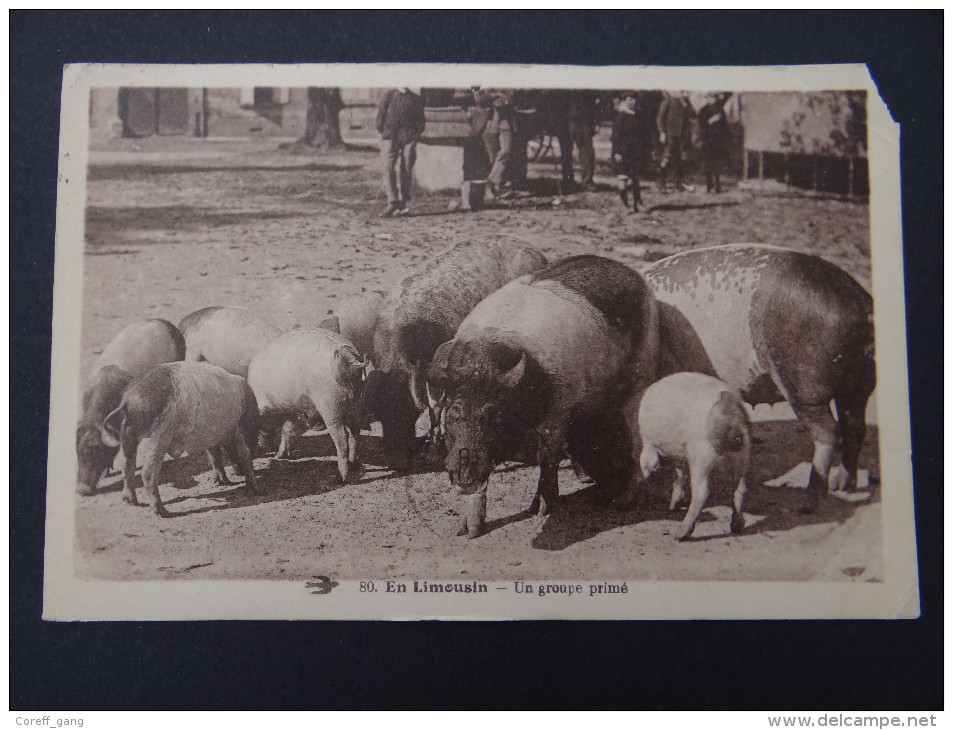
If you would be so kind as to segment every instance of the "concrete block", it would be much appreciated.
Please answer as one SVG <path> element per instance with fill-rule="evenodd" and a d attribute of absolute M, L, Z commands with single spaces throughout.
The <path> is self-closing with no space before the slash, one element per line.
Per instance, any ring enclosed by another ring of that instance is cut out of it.
<path fill-rule="evenodd" d="M 464 152 L 462 147 L 452 146 L 417 144 L 417 159 L 414 168 L 414 175 L 417 186 L 426 191 L 435 191 L 451 189 L 459 189 L 464 179 Z"/>

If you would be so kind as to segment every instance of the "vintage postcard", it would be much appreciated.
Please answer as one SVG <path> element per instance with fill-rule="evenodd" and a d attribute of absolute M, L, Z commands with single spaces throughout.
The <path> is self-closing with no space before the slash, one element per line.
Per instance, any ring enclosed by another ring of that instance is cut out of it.
<path fill-rule="evenodd" d="M 691 68 L 395 65 L 201 66 L 72 65 L 64 69 L 58 191 L 44 600 L 47 620 L 316 619 L 624 619 L 911 618 L 919 615 L 903 299 L 898 129 L 864 66 Z"/>

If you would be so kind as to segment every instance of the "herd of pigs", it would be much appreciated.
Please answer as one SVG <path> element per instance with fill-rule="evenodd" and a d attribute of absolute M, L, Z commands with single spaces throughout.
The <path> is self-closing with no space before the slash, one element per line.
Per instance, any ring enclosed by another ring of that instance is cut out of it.
<path fill-rule="evenodd" d="M 252 460 L 258 451 L 289 459 L 294 436 L 310 428 L 325 428 L 333 441 L 341 480 L 362 478 L 358 436 L 371 422 L 379 421 L 389 468 L 409 470 L 424 438 L 443 447 L 450 484 L 461 499 L 459 534 L 477 538 L 485 527 L 487 482 L 496 466 L 507 460 L 539 465 L 539 482 L 530 510 L 545 516 L 557 506 L 559 463 L 568 458 L 618 504 L 631 506 L 641 484 L 663 461 L 675 469 L 670 509 L 676 509 L 690 486 L 690 503 L 675 538 L 689 538 L 714 482 L 721 480 L 734 488 L 730 531 L 744 530 L 743 505 L 751 442 L 746 404 L 788 402 L 814 442 L 814 457 L 803 509 L 812 512 L 828 490 L 854 490 L 868 400 L 876 384 L 871 296 L 849 275 L 819 257 L 775 247 L 741 244 L 686 251 L 659 261 L 640 272 L 614 260 L 583 254 L 549 263 L 540 252 L 522 245 L 498 241 L 458 243 L 436 256 L 387 295 L 355 294 L 315 330 L 285 332 L 252 311 L 236 307 L 211 307 L 189 314 L 177 326 L 157 319 L 131 324 L 102 349 L 85 390 L 77 433 L 78 491 L 91 494 L 121 448 L 124 501 L 137 505 L 135 471 L 140 459 L 144 487 L 155 513 L 168 516 L 158 490 L 164 457 L 207 451 L 217 484 L 230 484 L 225 458 L 242 471 L 247 489 L 260 490 Z M 431 434 L 418 436 L 416 425 L 428 414 Z"/>

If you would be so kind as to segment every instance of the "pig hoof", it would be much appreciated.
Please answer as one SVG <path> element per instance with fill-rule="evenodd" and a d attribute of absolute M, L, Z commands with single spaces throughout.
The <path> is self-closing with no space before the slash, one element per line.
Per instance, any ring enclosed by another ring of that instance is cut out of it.
<path fill-rule="evenodd" d="M 469 532 L 467 524 L 465 520 L 462 520 L 458 525 L 456 532 L 456 536 L 468 536 Z"/>
<path fill-rule="evenodd" d="M 829 475 L 829 487 L 831 491 L 851 491 L 854 487 L 848 471 L 841 465 L 831 468 Z"/>
<path fill-rule="evenodd" d="M 541 517 L 548 516 L 554 512 L 556 505 L 556 500 L 539 497 L 540 498 L 534 499 L 534 503 L 538 508 L 535 512 Z"/>
<path fill-rule="evenodd" d="M 674 534 L 675 539 L 680 542 L 686 541 L 689 537 L 694 526 L 695 525 L 687 526 L 681 524 Z"/>
<path fill-rule="evenodd" d="M 216 476 L 213 480 L 213 485 L 220 486 L 228 486 L 236 484 L 226 477 L 222 477 Z"/>
<path fill-rule="evenodd" d="M 734 534 L 739 534 L 743 532 L 745 527 L 745 520 L 743 514 L 735 512 L 733 512 L 730 519 L 730 531 Z"/>
<path fill-rule="evenodd" d="M 165 518 L 171 517 L 171 514 L 163 507 L 156 507 L 155 512 L 158 517 Z"/>
<path fill-rule="evenodd" d="M 128 504 L 135 506 L 139 506 L 139 503 L 135 495 L 123 494 L 121 499 Z"/>
<path fill-rule="evenodd" d="M 483 530 L 482 526 L 478 525 L 470 528 L 467 532 L 467 539 L 474 539 L 479 537 L 483 534 Z"/>

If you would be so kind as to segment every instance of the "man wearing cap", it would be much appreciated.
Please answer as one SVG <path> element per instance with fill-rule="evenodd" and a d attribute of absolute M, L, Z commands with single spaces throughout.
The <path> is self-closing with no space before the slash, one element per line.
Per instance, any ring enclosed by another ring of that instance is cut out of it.
<path fill-rule="evenodd" d="M 487 178 L 489 197 L 498 197 L 505 199 L 512 197 L 513 193 L 511 186 L 504 190 L 504 186 L 511 181 L 510 163 L 513 151 L 515 125 L 512 90 L 496 90 L 471 87 L 476 105 L 486 110 L 491 116 L 483 130 L 482 137 L 491 168 Z"/>
<path fill-rule="evenodd" d="M 667 97 L 660 106 L 656 120 L 662 151 L 659 167 L 658 188 L 664 191 L 669 173 L 671 173 L 676 190 L 690 190 L 691 188 L 683 184 L 683 155 L 691 147 L 691 126 L 695 113 L 686 92 L 682 91 L 675 95 Z"/>
<path fill-rule="evenodd" d="M 405 87 L 389 89 L 381 99 L 376 120 L 377 130 L 381 137 L 381 158 L 384 188 L 388 196 L 388 207 L 381 213 L 381 217 L 406 214 L 410 193 L 413 166 L 416 160 L 416 145 L 425 127 L 424 104 L 422 97 Z"/>
<path fill-rule="evenodd" d="M 637 212 L 641 202 L 640 185 L 640 168 L 642 156 L 651 144 L 652 133 L 649 122 L 639 108 L 636 93 L 629 92 L 623 95 L 614 118 L 611 139 L 611 155 L 614 171 L 619 181 L 619 194 L 624 206 L 629 207 L 628 195 L 631 190 L 633 196 L 632 205 L 633 212 Z"/>
<path fill-rule="evenodd" d="M 730 141 L 730 131 L 724 105 L 732 95 L 731 91 L 708 95 L 710 101 L 700 109 L 699 114 L 700 142 L 707 189 L 708 193 L 721 193 L 720 176 L 721 172 L 724 167 Z"/>

